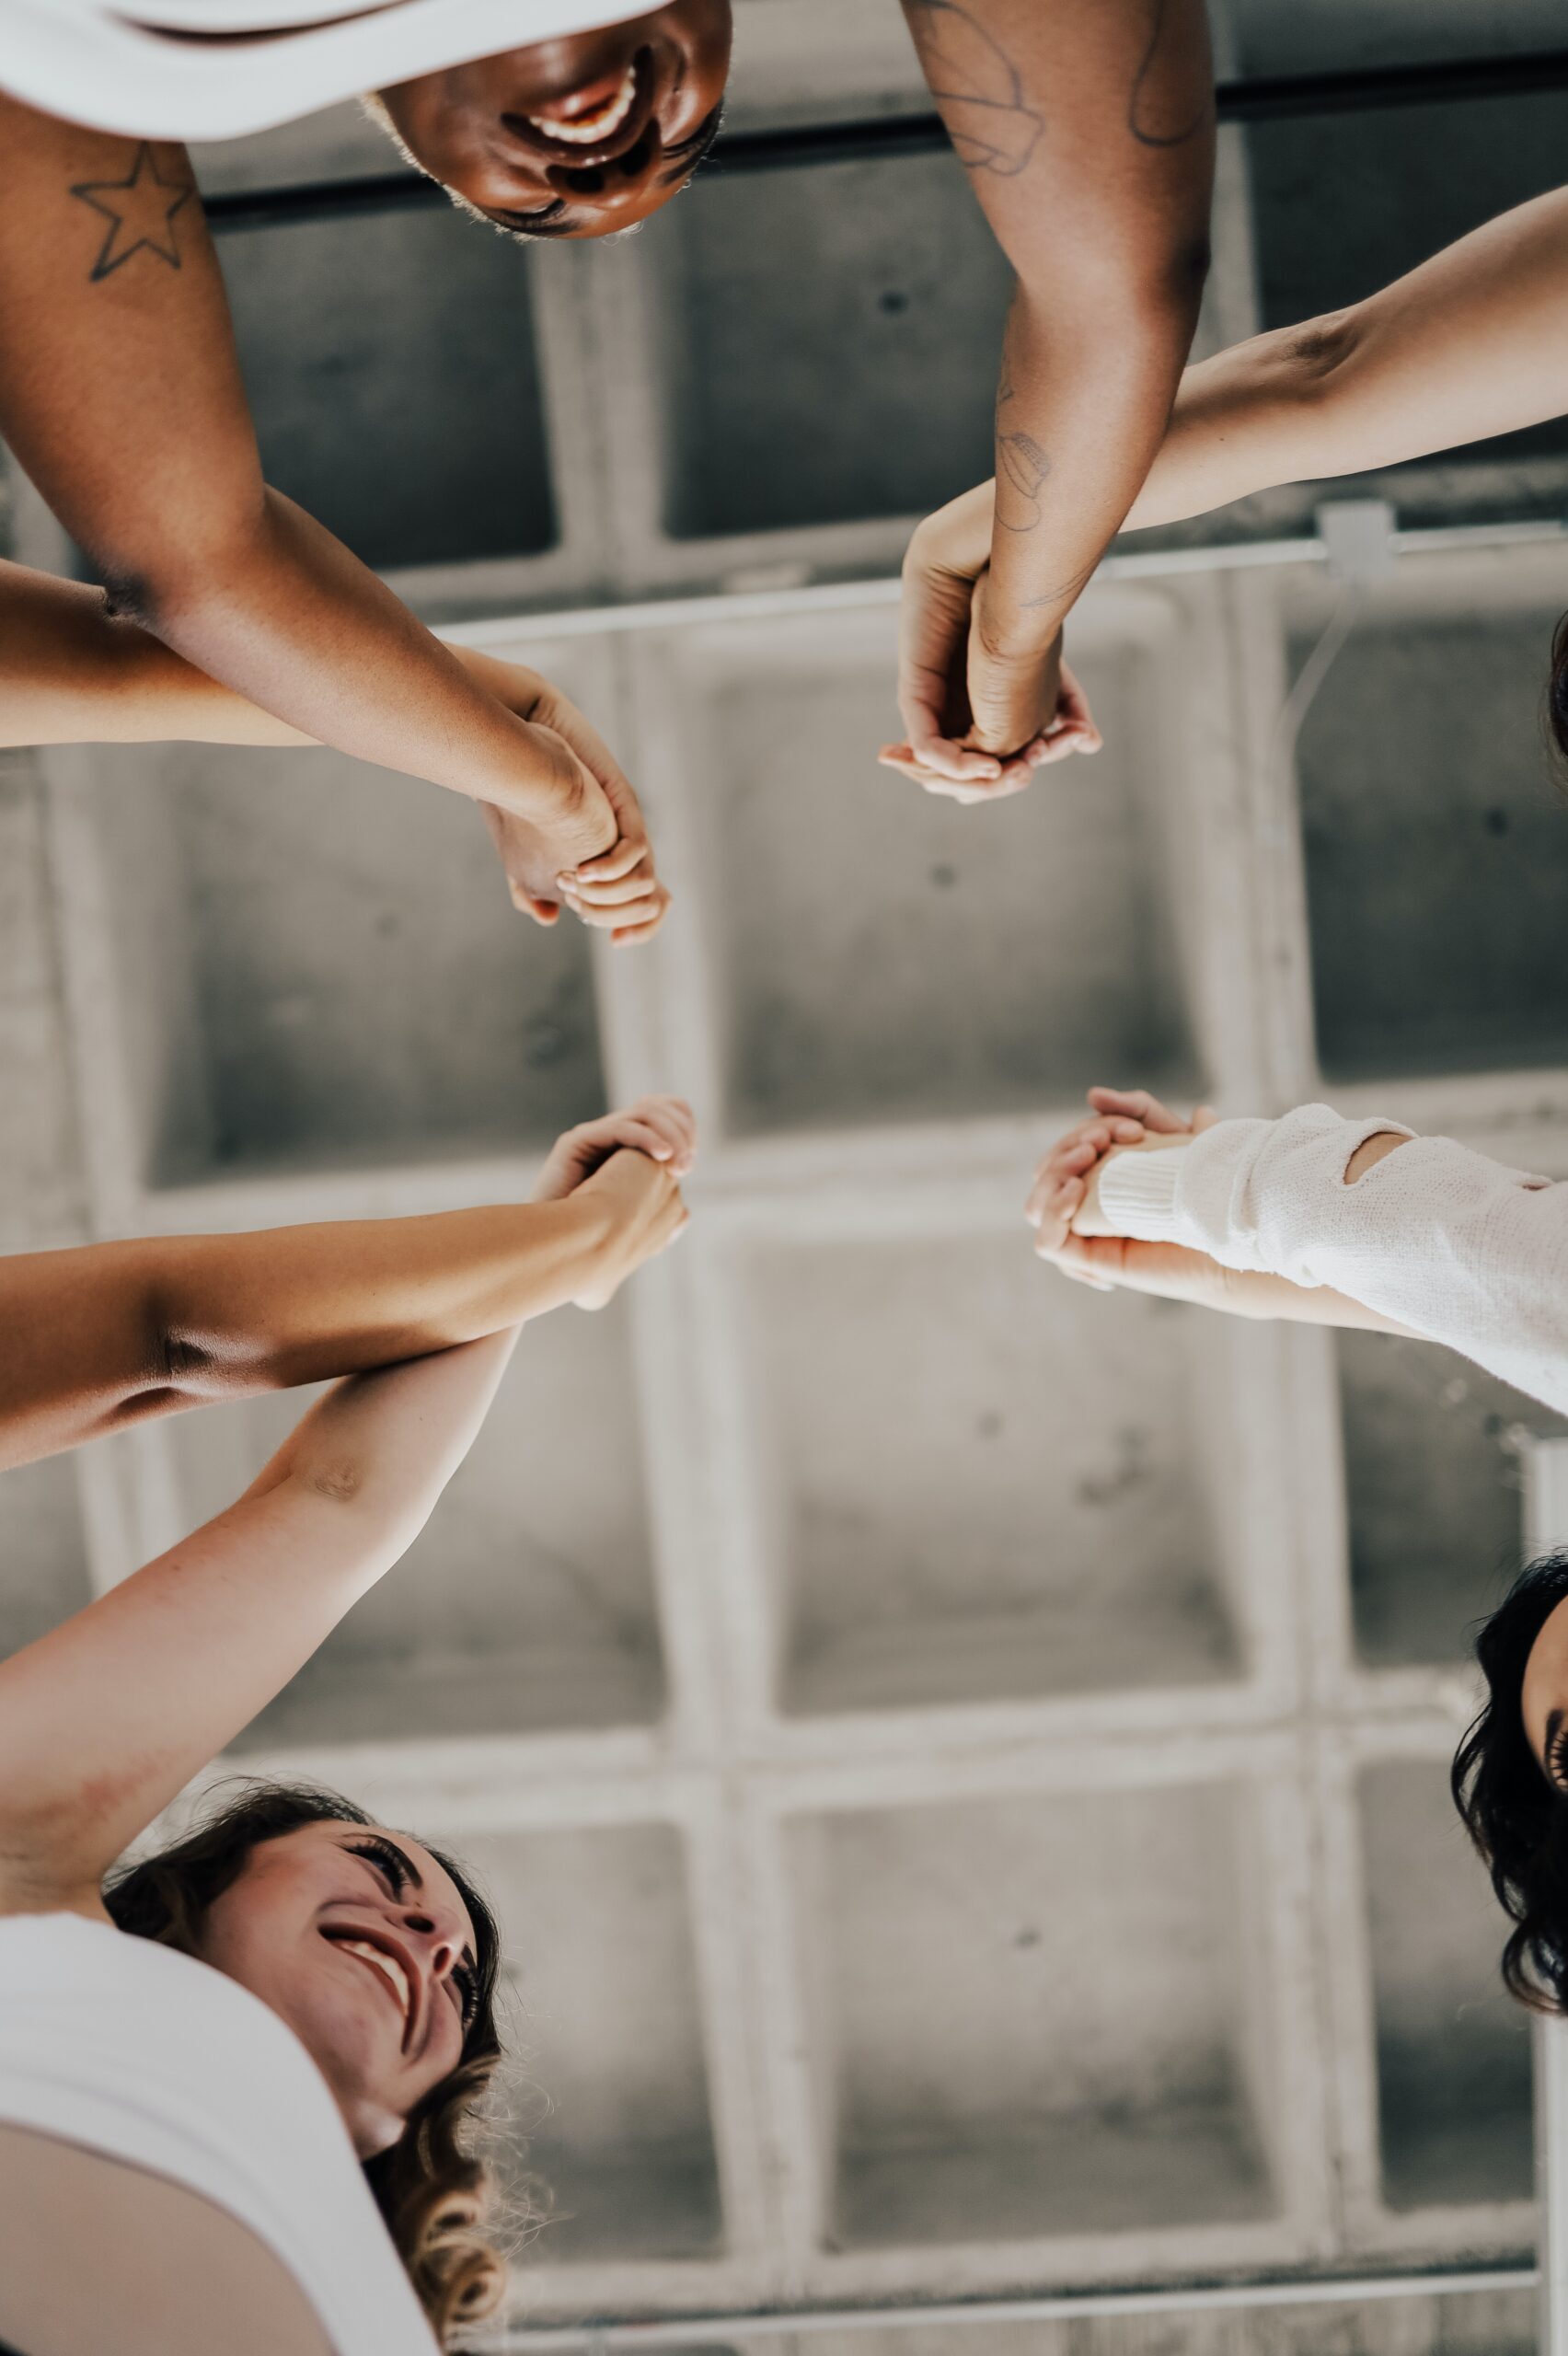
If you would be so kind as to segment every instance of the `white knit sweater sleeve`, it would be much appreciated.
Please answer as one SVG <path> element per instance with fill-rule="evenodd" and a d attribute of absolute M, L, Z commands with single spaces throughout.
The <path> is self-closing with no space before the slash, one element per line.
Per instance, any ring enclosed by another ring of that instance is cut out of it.
<path fill-rule="evenodd" d="M 1229 1119 L 1168 1150 L 1125 1152 L 1113 1157 L 1100 1174 L 1100 1207 L 1117 1232 L 1136 1240 L 1174 1242 L 1205 1253 L 1228 1267 L 1277 1274 L 1303 1286 L 1327 1286 L 1465 1354 L 1506 1381 L 1561 1410 L 1568 1410 L 1568 1185 L 1511 1169 L 1444 1138 L 1417 1138 L 1399 1122 L 1378 1118 L 1343 1119 L 1323 1105 L 1309 1105 L 1276 1120 Z M 1349 1185 L 1343 1174 L 1357 1148 L 1371 1136 L 1391 1131 L 1408 1139 Z"/>

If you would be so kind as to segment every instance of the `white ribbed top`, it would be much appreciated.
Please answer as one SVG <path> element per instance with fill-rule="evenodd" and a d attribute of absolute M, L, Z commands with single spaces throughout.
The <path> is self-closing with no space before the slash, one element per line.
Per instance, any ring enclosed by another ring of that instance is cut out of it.
<path fill-rule="evenodd" d="M 44 111 L 87 126 L 136 138 L 213 140 L 250 134 L 426 72 L 624 19 L 641 11 L 626 0 L 0 0 L 0 88 Z"/>
<path fill-rule="evenodd" d="M 1101 1209 L 1117 1232 L 1136 1240 L 1173 1242 L 1204 1252 L 1228 1267 L 1277 1274 L 1303 1286 L 1326 1286 L 1455 1349 L 1533 1397 L 1568 1413 L 1568 1185 L 1506 1167 L 1442 1137 L 1417 1138 L 1402 1124 L 1384 1117 L 1347 1120 L 1315 1103 L 1274 1120 L 1230 1119 L 1167 1149 L 1118 1152 L 1101 1171 L 1098 1189 Z M 1371 1136 L 1392 1131 L 1409 1139 L 1347 1186 L 1343 1173 L 1357 1148 Z"/>
<path fill-rule="evenodd" d="M 385 2227 L 328 2085 L 294 2033 L 258 1998 L 217 1971 L 179 1953 L 72 1913 L 0 1917 L 0 2121 L 31 2129 L 168 2178 L 223 2208 L 275 2254 L 311 2301 L 338 2356 L 433 2356 L 435 2341 Z"/>

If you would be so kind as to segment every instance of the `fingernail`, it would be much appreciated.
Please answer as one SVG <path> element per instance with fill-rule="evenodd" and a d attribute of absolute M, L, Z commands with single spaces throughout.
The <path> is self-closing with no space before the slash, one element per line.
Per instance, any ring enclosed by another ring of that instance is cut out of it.
<path fill-rule="evenodd" d="M 577 871 L 562 871 L 557 877 L 558 885 L 564 887 L 573 886 L 578 881 Z"/>

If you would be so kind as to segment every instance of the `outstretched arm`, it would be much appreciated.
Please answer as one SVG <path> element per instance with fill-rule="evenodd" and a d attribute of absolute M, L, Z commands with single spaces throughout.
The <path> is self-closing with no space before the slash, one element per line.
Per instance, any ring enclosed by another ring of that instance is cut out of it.
<path fill-rule="evenodd" d="M 974 600 L 966 653 L 967 711 L 951 676 L 927 677 L 904 712 L 916 749 L 956 779 L 985 774 L 958 756 L 958 737 L 995 756 L 1019 753 L 1055 712 L 1059 627 L 1136 494 L 1162 437 L 1196 318 L 1206 259 L 1215 117 L 1203 0 L 1107 0 L 1092 8 L 1054 0 L 904 0 L 921 63 L 972 185 L 1019 281 L 1004 340 L 996 410 L 997 496 L 986 572 Z"/>
<path fill-rule="evenodd" d="M 510 1333 L 346 1380 L 316 1405 L 238 1503 L 48 1634 L 0 1664 L 0 1913 L 65 1909 L 97 1914 L 101 1877 L 123 1849 L 290 1680 L 351 1608 L 409 1548 L 478 1433 L 515 1344 Z"/>
<path fill-rule="evenodd" d="M 1343 1119 L 1322 1104 L 1300 1107 L 1274 1121 L 1199 1118 L 1189 1131 L 1144 1091 L 1091 1091 L 1097 1117 L 1136 1117 L 1151 1135 L 1094 1153 L 1089 1171 L 1043 1169 L 1031 1207 L 1049 1246 L 1048 1226 L 1066 1224 L 1089 1240 L 1107 1236 L 1167 1251 L 1178 1246 L 1230 1272 L 1309 1293 L 1322 1288 L 1369 1312 L 1355 1319 L 1331 1313 L 1320 1322 L 1372 1322 L 1455 1348 L 1521 1391 L 1559 1409 L 1568 1408 L 1568 1185 L 1517 1171 L 1443 1137 L 1417 1137 L 1388 1118 Z"/>
<path fill-rule="evenodd" d="M 562 739 L 500 707 L 363 564 L 320 525 L 263 482 L 220 275 L 185 150 L 174 144 L 134 142 L 63 123 L 0 97 L 6 202 L 0 210 L 0 423 L 17 457 L 110 586 L 117 606 L 190 663 L 312 739 L 505 808 L 535 830 L 532 870 L 541 898 L 552 898 L 555 874 L 611 847 L 616 825 L 605 797 Z"/>
<path fill-rule="evenodd" d="M 1123 527 L 1141 530 L 1205 513 L 1274 485 L 1352 475 L 1524 428 L 1563 412 L 1568 387 L 1568 189 L 1546 194 L 1485 224 L 1389 285 L 1351 307 L 1255 337 L 1185 370 L 1165 437 Z M 900 701 L 915 756 L 927 682 L 948 678 L 964 646 L 975 590 L 992 559 L 995 483 L 986 481 L 928 518 L 913 536 L 904 569 Z M 908 757 L 889 761 L 937 786 L 935 769 Z"/>
<path fill-rule="evenodd" d="M 637 1265 L 673 1239 L 686 1220 L 678 1184 L 692 1163 L 697 1135 L 687 1106 L 663 1097 L 566 1133 L 552 1153 L 533 1202 L 398 1219 L 337 1222 L 247 1234 L 144 1239 L 0 1259 L 0 1464 L 17 1464 L 147 1417 L 231 1397 L 367 1370 L 517 1326 L 571 1299 L 597 1307 Z"/>
<path fill-rule="evenodd" d="M 0 560 L 0 745 L 190 741 L 231 745 L 308 746 L 317 741 L 191 665 L 153 633 L 113 609 L 102 590 Z M 670 895 L 659 880 L 636 795 L 607 747 L 567 699 L 536 671 L 457 645 L 449 650 L 469 680 L 504 711 L 561 741 L 607 799 L 618 832 L 612 849 L 581 866 L 559 895 L 587 923 L 610 930 L 617 942 L 648 939 L 663 920 Z M 559 915 L 559 904 L 537 896 L 533 863 L 537 830 L 492 803 L 482 804 L 517 904 L 547 924 Z"/>
<path fill-rule="evenodd" d="M 1193 516 L 1273 485 L 1366 471 L 1510 432 L 1561 414 L 1568 397 L 1568 191 L 1560 189 L 1487 223 L 1386 288 L 1345 310 L 1259 336 L 1186 371 L 1164 445 L 1126 521 L 1131 529 Z"/>
<path fill-rule="evenodd" d="M 1212 1128 L 1216 1117 L 1208 1107 L 1200 1107 L 1185 1124 L 1146 1091 L 1124 1091 L 1096 1088 L 1089 1092 L 1095 1111 L 1062 1138 L 1040 1164 L 1024 1215 L 1036 1230 L 1036 1253 L 1071 1278 L 1101 1291 L 1129 1290 L 1198 1305 L 1258 1321 L 1285 1321 L 1412 1334 L 1412 1329 L 1326 1286 L 1305 1287 L 1275 1274 L 1229 1267 L 1206 1252 L 1173 1242 L 1137 1240 L 1118 1232 L 1100 1200 L 1100 1177 L 1115 1157 L 1128 1152 L 1162 1150 Z M 1346 1181 L 1353 1180 L 1403 1139 L 1386 1131 L 1366 1139 L 1350 1158 Z"/>

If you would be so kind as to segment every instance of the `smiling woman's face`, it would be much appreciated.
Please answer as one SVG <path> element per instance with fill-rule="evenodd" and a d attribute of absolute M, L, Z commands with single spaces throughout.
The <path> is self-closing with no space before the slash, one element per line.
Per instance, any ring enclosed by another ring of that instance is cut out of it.
<path fill-rule="evenodd" d="M 362 2160 L 391 2146 L 414 2108 L 458 2066 L 476 1982 L 474 1930 L 462 1899 L 444 1868 L 409 1835 L 321 1820 L 261 1843 L 207 1911 L 200 1957 L 261 1999 L 294 2030 L 329 2082 Z"/>
<path fill-rule="evenodd" d="M 688 179 L 714 134 L 728 73 L 731 35 L 730 0 L 668 0 L 670 4 L 626 22 L 544 42 L 417 77 L 380 92 L 379 98 L 398 137 L 424 169 L 499 225 L 545 237 L 591 237 L 630 226 L 657 210 Z"/>

